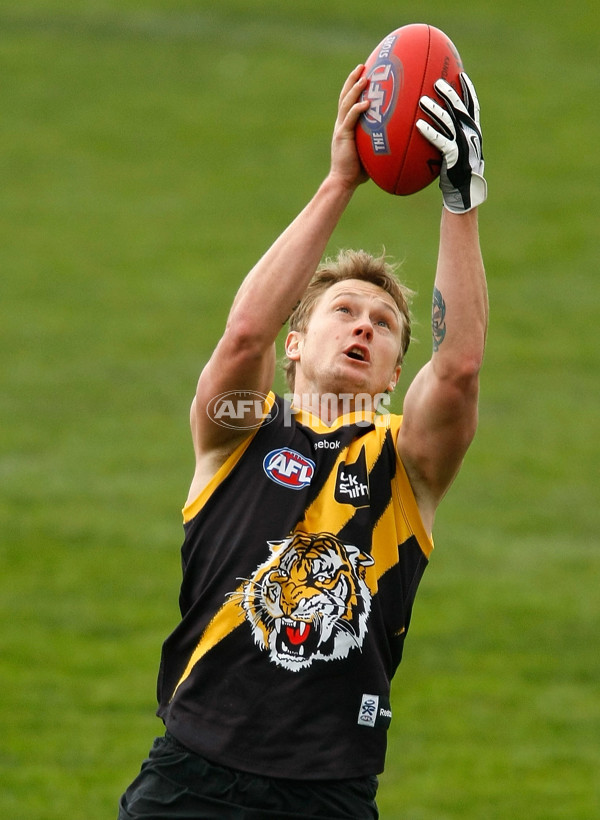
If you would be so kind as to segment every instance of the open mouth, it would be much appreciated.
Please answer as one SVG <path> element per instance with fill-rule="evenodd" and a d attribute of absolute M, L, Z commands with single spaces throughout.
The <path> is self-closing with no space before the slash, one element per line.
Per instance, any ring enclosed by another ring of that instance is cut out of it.
<path fill-rule="evenodd" d="M 354 360 L 359 361 L 367 361 L 366 353 L 364 349 L 360 347 L 353 347 L 346 351 L 346 356 Z"/>
<path fill-rule="evenodd" d="M 318 643 L 318 633 L 313 628 L 312 624 L 304 621 L 294 620 L 290 618 L 283 618 L 276 624 L 277 636 L 277 648 L 280 654 L 284 654 L 288 656 L 301 658 L 311 655 L 315 650 Z"/>

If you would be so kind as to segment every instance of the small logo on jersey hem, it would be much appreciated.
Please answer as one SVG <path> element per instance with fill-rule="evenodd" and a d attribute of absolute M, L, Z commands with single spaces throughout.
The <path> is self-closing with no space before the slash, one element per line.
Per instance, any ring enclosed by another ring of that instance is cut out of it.
<path fill-rule="evenodd" d="M 359 725 L 371 728 L 388 728 L 391 722 L 392 716 L 389 699 L 382 696 L 370 694 L 363 694 L 357 722 Z"/>
<path fill-rule="evenodd" d="M 300 490 L 310 485 L 315 469 L 315 462 L 290 448 L 279 448 L 268 453 L 263 460 L 263 468 L 265 473 L 271 480 L 280 485 L 295 490 Z"/>

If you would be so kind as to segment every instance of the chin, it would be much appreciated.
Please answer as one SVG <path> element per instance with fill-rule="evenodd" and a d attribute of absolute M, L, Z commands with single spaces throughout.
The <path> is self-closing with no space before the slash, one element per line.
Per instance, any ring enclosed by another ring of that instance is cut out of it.
<path fill-rule="evenodd" d="M 373 391 L 367 382 L 352 380 L 344 380 L 342 383 L 340 380 L 340 385 L 331 391 L 339 395 L 342 394 L 349 394 L 353 396 L 356 396 L 360 394 L 365 394 L 374 395 L 378 391 Z"/>

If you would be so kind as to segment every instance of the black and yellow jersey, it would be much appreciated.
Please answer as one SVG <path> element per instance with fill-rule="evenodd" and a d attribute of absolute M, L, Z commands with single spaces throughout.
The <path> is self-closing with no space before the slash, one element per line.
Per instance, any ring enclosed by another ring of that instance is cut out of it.
<path fill-rule="evenodd" d="M 294 411 L 285 400 L 270 394 L 267 416 L 258 430 L 229 457 L 197 499 L 184 509 L 183 577 L 180 596 L 182 620 L 164 644 L 158 684 L 159 710 L 168 730 L 183 744 L 214 762 L 258 774 L 297 779 L 339 779 L 379 773 L 383 769 L 387 729 L 391 720 L 390 683 L 401 658 L 416 590 L 433 547 L 421 521 L 413 493 L 395 446 L 401 416 L 348 415 L 329 427 L 305 411 Z"/>

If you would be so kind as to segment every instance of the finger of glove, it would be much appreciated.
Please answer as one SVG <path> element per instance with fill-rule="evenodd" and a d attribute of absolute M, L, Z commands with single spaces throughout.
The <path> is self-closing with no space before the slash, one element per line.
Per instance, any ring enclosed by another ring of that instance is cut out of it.
<path fill-rule="evenodd" d="M 469 113 L 478 126 L 480 122 L 480 106 L 477 94 L 474 86 L 468 75 L 464 71 L 460 75 L 460 80 L 466 107 L 467 107 Z"/>
<path fill-rule="evenodd" d="M 434 83 L 434 87 L 437 92 L 446 102 L 449 107 L 455 112 L 457 116 L 461 114 L 469 116 L 469 112 L 457 92 L 445 80 L 439 79 Z"/>
<path fill-rule="evenodd" d="M 456 128 L 454 119 L 446 109 L 431 98 L 427 96 L 422 96 L 419 103 L 422 110 L 429 115 L 434 122 L 441 130 L 444 136 L 448 139 L 456 139 Z"/>
<path fill-rule="evenodd" d="M 416 121 L 416 127 L 422 135 L 427 140 L 444 155 L 449 152 L 454 144 L 454 140 L 448 138 L 443 134 L 438 131 L 430 124 L 422 119 Z"/>
<path fill-rule="evenodd" d="M 442 80 L 438 80 L 435 84 L 436 91 L 446 100 L 449 113 L 455 123 L 455 132 L 457 136 L 457 140 L 461 140 L 461 133 L 468 135 L 469 131 L 473 132 L 481 139 L 480 129 L 477 123 L 455 90 L 446 82 Z"/>

